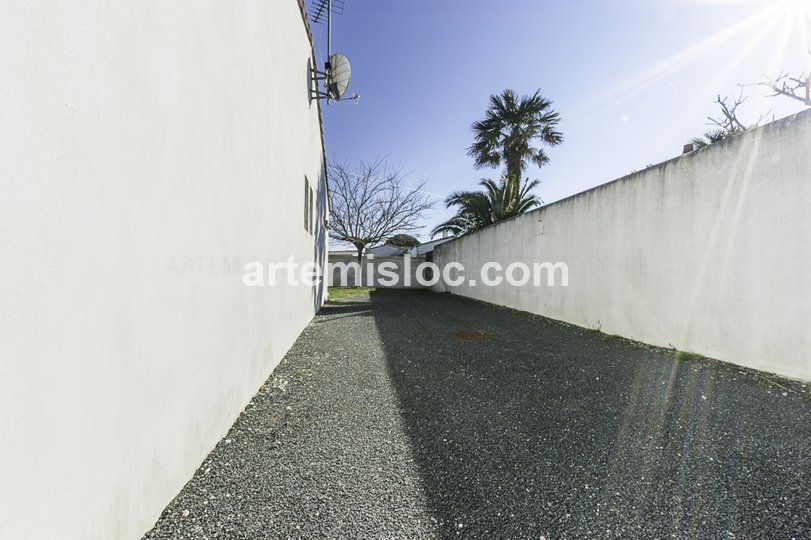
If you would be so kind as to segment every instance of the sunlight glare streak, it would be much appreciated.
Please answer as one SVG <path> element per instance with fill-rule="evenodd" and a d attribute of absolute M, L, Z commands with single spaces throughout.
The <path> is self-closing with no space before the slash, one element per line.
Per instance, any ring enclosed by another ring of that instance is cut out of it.
<path fill-rule="evenodd" d="M 762 158 L 761 147 L 765 131 L 762 127 L 746 135 L 752 138 L 750 150 L 744 152 L 743 146 L 737 160 L 744 159 L 746 162 L 744 166 L 736 204 L 733 210 L 723 257 L 721 261 L 722 268 L 730 268 L 733 263 L 733 249 L 738 238 L 740 222 L 748 201 L 750 183 L 754 174 L 756 162 Z M 731 294 L 735 294 L 735 291 L 727 291 Z"/>
<path fill-rule="evenodd" d="M 807 17 L 811 16 L 811 2 L 808 0 L 783 0 L 784 7 L 788 12 L 789 15 L 793 17 Z"/>
<path fill-rule="evenodd" d="M 707 96 L 717 94 L 720 86 L 735 69 L 742 64 L 745 59 L 771 34 L 780 21 L 779 17 L 775 16 L 752 38 L 748 42 L 746 46 L 740 50 L 736 56 L 726 63 L 723 69 L 719 71 L 715 77 L 699 92 L 695 94 L 697 100 L 703 105 L 706 101 Z M 691 111 L 694 108 L 690 107 Z"/>
<path fill-rule="evenodd" d="M 706 115 L 707 105 L 710 99 L 721 92 L 721 87 L 728 82 L 727 79 L 734 70 L 742 64 L 747 57 L 772 34 L 780 21 L 780 17 L 775 16 L 754 36 L 747 43 L 732 59 L 725 63 L 723 67 L 710 82 L 703 86 L 700 91 L 694 93 L 685 108 L 685 117 L 691 118 Z M 712 125 L 706 122 L 704 132 Z"/>
<path fill-rule="evenodd" d="M 716 285 L 713 280 L 719 273 L 725 271 L 732 262 L 731 255 L 732 244 L 738 236 L 738 230 L 749 191 L 749 184 L 754 172 L 754 166 L 761 153 L 761 144 L 764 128 L 736 136 L 740 138 L 737 157 L 728 169 L 726 182 L 719 207 L 700 262 L 689 298 L 688 309 L 682 326 L 681 343 L 687 348 L 694 337 L 695 327 L 702 324 L 696 318 L 700 312 L 699 303 L 702 298 L 729 293 Z"/>
<path fill-rule="evenodd" d="M 811 9 L 804 16 L 796 17 L 798 37 L 801 43 L 801 47 L 808 51 L 809 55 L 811 55 Z"/>
<path fill-rule="evenodd" d="M 791 17 L 784 17 L 782 27 L 776 38 L 774 47 L 765 72 L 769 74 L 774 74 L 783 69 L 783 63 L 788 50 L 789 40 L 792 34 L 791 29 L 794 22 Z"/>
<path fill-rule="evenodd" d="M 595 108 L 605 109 L 606 105 L 616 105 L 630 98 L 706 53 L 756 26 L 768 21 L 771 16 L 779 11 L 779 6 L 771 6 L 756 13 L 664 60 L 630 79 L 625 83 L 601 96 L 597 97 L 573 110 L 570 114 L 571 117 L 582 117 L 574 121 L 576 126 L 591 119 L 585 113 Z"/>

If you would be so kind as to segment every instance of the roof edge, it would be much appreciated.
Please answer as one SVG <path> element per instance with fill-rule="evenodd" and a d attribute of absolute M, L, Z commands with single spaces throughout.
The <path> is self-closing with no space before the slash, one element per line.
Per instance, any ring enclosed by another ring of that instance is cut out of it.
<path fill-rule="evenodd" d="M 318 112 L 318 116 L 321 139 L 324 180 L 324 184 L 327 204 L 328 208 L 330 197 L 329 192 L 328 171 L 324 130 L 323 115 L 320 100 L 315 99 Z M 310 44 L 311 57 L 315 67 L 316 57 L 314 46 L 314 38 L 306 11 L 305 0 L 296 0 L 301 14 L 303 24 Z"/>

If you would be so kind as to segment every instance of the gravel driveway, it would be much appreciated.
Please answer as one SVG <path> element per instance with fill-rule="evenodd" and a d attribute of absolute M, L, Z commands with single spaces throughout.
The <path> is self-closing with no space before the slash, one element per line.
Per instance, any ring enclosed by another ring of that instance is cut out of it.
<path fill-rule="evenodd" d="M 606 538 L 811 539 L 811 400 L 804 386 L 712 361 L 693 358 L 533 316 L 456 297 L 420 291 L 375 291 L 325 306 L 270 379 L 145 538 L 535 538 Z"/>

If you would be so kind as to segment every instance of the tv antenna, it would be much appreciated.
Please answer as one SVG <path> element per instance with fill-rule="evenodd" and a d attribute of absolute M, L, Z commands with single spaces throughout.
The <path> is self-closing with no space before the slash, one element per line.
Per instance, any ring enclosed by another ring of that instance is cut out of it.
<path fill-rule="evenodd" d="M 344 55 L 338 53 L 333 54 L 331 49 L 332 19 L 333 14 L 342 15 L 345 7 L 345 0 L 313 0 L 313 14 L 310 20 L 316 24 L 326 24 L 326 60 L 324 70 L 320 71 L 316 68 L 312 68 L 312 76 L 315 81 L 315 89 L 312 96 L 318 99 L 325 99 L 328 104 L 332 101 L 354 100 L 357 104 L 360 98 L 359 94 L 354 94 L 349 98 L 344 98 L 351 79 L 351 69 L 349 61 Z M 323 83 L 323 88 L 320 88 L 319 83 Z"/>

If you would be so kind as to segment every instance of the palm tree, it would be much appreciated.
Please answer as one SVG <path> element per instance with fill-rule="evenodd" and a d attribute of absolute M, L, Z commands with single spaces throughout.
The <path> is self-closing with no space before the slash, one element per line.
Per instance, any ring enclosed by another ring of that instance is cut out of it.
<path fill-rule="evenodd" d="M 474 143 L 468 150 L 468 154 L 475 159 L 476 168 L 496 167 L 504 163 L 508 177 L 521 178 L 525 167 L 531 162 L 541 167 L 548 162 L 549 158 L 542 148 L 533 145 L 536 141 L 549 146 L 555 146 L 563 141 L 562 133 L 556 130 L 561 116 L 551 108 L 553 102 L 542 97 L 539 90 L 531 96 L 518 97 L 514 91 L 507 89 L 499 95 L 491 95 L 485 119 L 472 125 L 475 135 Z"/>
<path fill-rule="evenodd" d="M 701 137 L 693 138 L 690 142 L 696 149 L 705 147 L 721 141 L 730 136 L 737 134 L 737 132 L 729 132 L 725 130 L 716 130 L 707 132 Z"/>
<path fill-rule="evenodd" d="M 457 207 L 456 215 L 433 229 L 432 237 L 444 232 L 448 232 L 456 236 L 479 229 L 496 222 L 525 212 L 540 205 L 541 201 L 537 195 L 529 193 L 540 183 L 536 180 L 523 182 L 517 177 L 502 176 L 498 183 L 489 179 L 482 179 L 479 184 L 483 187 L 484 191 L 467 191 L 455 192 L 448 196 L 445 202 L 447 208 Z"/>

